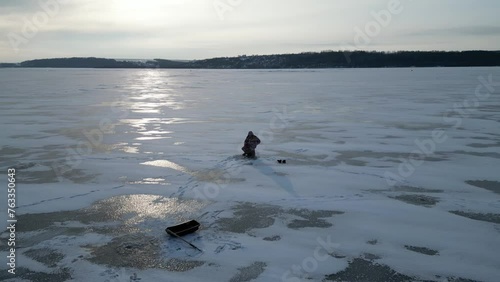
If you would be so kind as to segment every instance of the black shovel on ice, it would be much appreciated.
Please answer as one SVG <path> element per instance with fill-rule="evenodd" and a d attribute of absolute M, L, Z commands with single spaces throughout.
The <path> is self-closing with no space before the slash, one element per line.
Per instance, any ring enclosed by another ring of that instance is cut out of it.
<path fill-rule="evenodd" d="M 188 244 L 192 247 L 201 252 L 203 252 L 203 251 L 191 243 L 187 241 L 180 236 L 182 236 L 196 232 L 199 228 L 200 227 L 200 223 L 195 220 L 191 220 L 191 221 L 186 222 L 173 226 L 168 227 L 165 229 L 168 234 L 181 240 Z"/>

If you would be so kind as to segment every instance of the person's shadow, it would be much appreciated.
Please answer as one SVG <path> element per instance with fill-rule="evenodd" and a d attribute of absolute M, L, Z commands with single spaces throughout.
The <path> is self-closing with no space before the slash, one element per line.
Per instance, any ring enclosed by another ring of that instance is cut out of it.
<path fill-rule="evenodd" d="M 283 175 L 278 175 L 274 169 L 269 165 L 266 164 L 261 160 L 257 158 L 257 159 L 252 160 L 254 168 L 263 174 L 269 177 L 277 184 L 285 190 L 286 192 L 295 197 L 298 197 L 298 195 L 294 190 L 293 185 L 288 178 Z"/>

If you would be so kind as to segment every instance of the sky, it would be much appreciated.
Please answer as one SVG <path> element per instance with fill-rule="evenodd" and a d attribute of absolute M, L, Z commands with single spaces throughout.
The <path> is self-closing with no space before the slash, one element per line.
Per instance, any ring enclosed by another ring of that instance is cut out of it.
<path fill-rule="evenodd" d="M 0 62 L 19 62 L 32 59 L 64 57 L 101 57 L 121 59 L 152 59 L 157 58 L 187 60 L 226 56 L 289 53 L 330 50 L 373 50 L 386 51 L 409 50 L 500 50 L 500 1 L 496 0 L 279 0 L 0 0 Z"/>

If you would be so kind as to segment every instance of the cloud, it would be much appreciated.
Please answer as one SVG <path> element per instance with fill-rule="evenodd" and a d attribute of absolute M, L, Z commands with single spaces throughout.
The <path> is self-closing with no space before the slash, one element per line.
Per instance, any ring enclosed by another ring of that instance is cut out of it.
<path fill-rule="evenodd" d="M 426 36 L 433 37 L 440 36 L 438 37 L 447 36 L 500 36 L 500 26 L 482 25 L 476 26 L 469 26 L 455 27 L 433 28 L 425 28 L 411 31 L 401 32 L 401 35 L 410 36 L 410 37 L 419 36 Z"/>
<path fill-rule="evenodd" d="M 144 57 L 181 58 L 186 59 L 245 54 L 263 54 L 346 49 L 353 41 L 353 28 L 372 20 L 371 12 L 386 8 L 388 0 L 372 0 L 361 3 L 349 0 L 317 0 L 311 3 L 300 0 L 246 0 L 242 1 L 218 0 L 227 3 L 239 3 L 225 14 L 225 19 L 221 20 L 213 6 L 214 0 L 0 0 L 0 52 L 0 61 L 15 61 L 47 56 L 86 55 L 91 56 L 114 56 L 140 58 Z M 437 6 L 432 1 L 415 1 L 388 27 L 368 45 L 361 48 L 368 50 L 421 49 L 425 48 L 442 49 L 490 49 L 499 46 L 500 26 L 497 22 L 492 2 L 485 4 L 474 3 L 474 11 L 463 0 L 443 1 Z M 10 45 L 7 35 L 13 32 L 21 34 L 27 20 L 31 20 L 44 10 L 40 3 L 56 2 L 60 3 L 59 10 L 42 26 L 38 27 L 36 35 L 20 47 L 22 52 L 14 56 L 12 51 L 3 53 Z M 446 7 L 453 8 L 453 13 L 442 14 Z"/>
<path fill-rule="evenodd" d="M 0 8 L 0 13 L 3 14 L 7 14 L 7 12 L 24 11 L 36 11 L 36 10 L 39 6 L 38 2 L 37 1 L 25 0 L 2 0 Z"/>

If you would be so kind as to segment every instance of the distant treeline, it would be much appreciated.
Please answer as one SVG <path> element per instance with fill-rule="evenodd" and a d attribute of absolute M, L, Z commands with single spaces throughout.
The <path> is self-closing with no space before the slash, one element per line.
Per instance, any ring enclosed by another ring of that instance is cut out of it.
<path fill-rule="evenodd" d="M 18 67 L 28 67 L 59 68 L 141 68 L 156 67 L 157 63 L 153 61 L 141 62 L 143 61 L 126 61 L 110 59 L 90 57 L 88 58 L 65 58 L 43 59 L 25 61 L 19 64 L 18 63 Z M 147 62 L 149 62 L 153 65 L 148 65 Z"/>
<path fill-rule="evenodd" d="M 0 64 L 0 67 L 41 67 L 64 68 L 168 68 L 172 69 L 179 68 L 204 69 L 279 69 L 302 68 L 372 68 L 395 67 L 456 67 L 479 66 L 500 66 L 500 51 L 406 51 L 392 52 L 342 51 L 324 51 L 322 52 L 309 52 L 294 54 L 260 55 L 214 58 L 201 60 L 181 61 L 159 59 L 142 61 L 133 61 L 97 58 L 66 58 L 31 60 L 16 64 Z"/>
<path fill-rule="evenodd" d="M 470 66 L 500 66 L 500 51 L 479 51 L 445 52 L 438 51 L 432 52 L 409 51 L 393 52 L 375 52 L 355 51 L 351 52 L 333 51 L 325 51 L 320 53 L 312 52 L 293 54 L 267 55 L 260 55 L 216 58 L 185 62 L 179 62 L 166 60 L 156 59 L 160 68 L 211 68 L 218 69 L 222 68 L 237 69 L 266 69 L 270 68 L 274 69 L 287 68 L 370 68 L 393 67 L 434 67 L 438 66 L 447 67 Z"/>

